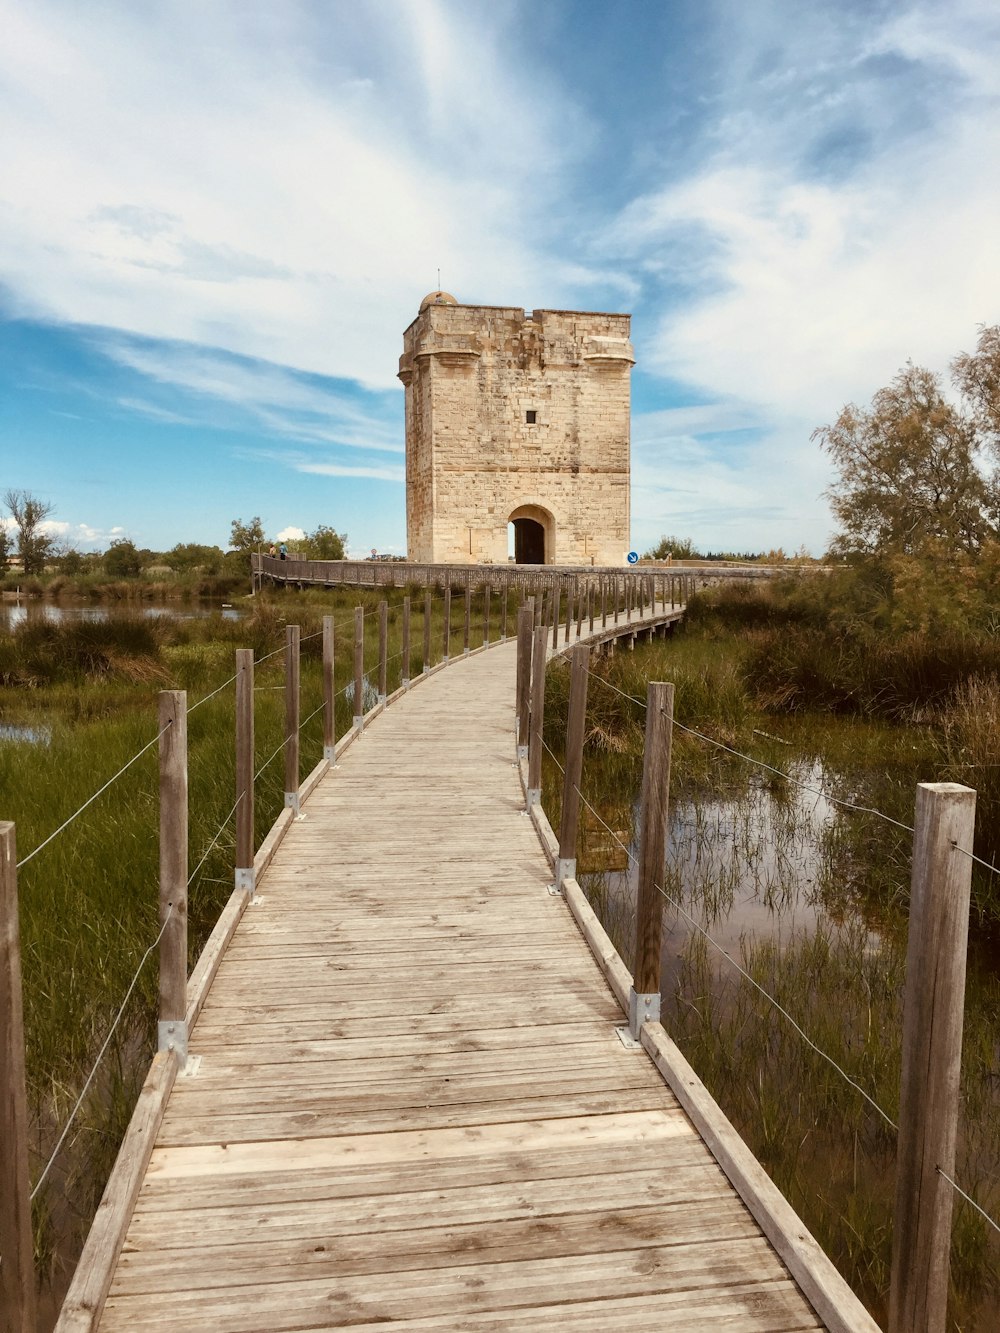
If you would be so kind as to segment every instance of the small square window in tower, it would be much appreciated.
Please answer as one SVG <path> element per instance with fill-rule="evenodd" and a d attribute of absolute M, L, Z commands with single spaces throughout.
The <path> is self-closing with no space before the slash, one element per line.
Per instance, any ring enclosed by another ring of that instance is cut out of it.
<path fill-rule="evenodd" d="M 533 409 L 528 409 L 526 412 L 526 424 L 537 424 L 537 411 Z"/>

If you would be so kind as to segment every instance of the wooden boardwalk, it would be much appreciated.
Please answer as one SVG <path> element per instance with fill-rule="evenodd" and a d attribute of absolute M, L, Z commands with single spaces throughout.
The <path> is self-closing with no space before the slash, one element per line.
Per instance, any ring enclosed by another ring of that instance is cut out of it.
<path fill-rule="evenodd" d="M 552 876 L 524 804 L 513 746 L 514 643 L 449 665 L 375 719 L 318 785 L 267 869 L 222 962 L 190 1040 L 201 1067 L 175 1083 L 100 1321 L 104 1333 L 325 1329 L 555 1329 L 803 1330 L 823 1327 L 643 1049 L 626 1049 L 616 1034 L 623 1015 L 564 901 L 546 892 Z"/>

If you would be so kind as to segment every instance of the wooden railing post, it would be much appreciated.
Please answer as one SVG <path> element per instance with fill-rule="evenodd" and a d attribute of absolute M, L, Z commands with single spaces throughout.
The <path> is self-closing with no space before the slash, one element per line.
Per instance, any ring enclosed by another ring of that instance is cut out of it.
<path fill-rule="evenodd" d="M 647 687 L 647 707 L 640 814 L 641 833 L 636 913 L 635 957 L 629 1007 L 629 1025 L 632 1036 L 637 1040 L 643 1023 L 660 1019 L 661 926 L 663 897 L 661 891 L 664 868 L 667 830 L 674 688 L 672 684 L 650 682 Z"/>
<path fill-rule="evenodd" d="M 593 635 L 594 629 L 596 588 L 592 581 L 589 585 L 588 596 L 589 626 L 589 632 Z"/>
<path fill-rule="evenodd" d="M 557 649 L 559 636 L 560 624 L 560 609 L 561 589 L 559 583 L 555 582 L 553 588 L 552 599 L 552 645 L 553 649 Z"/>
<path fill-rule="evenodd" d="M 501 597 L 501 642 L 505 642 L 507 635 L 508 602 L 509 582 L 509 573 L 505 570 L 503 581 Z"/>
<path fill-rule="evenodd" d="M 236 780 L 235 870 L 235 887 L 246 891 L 252 898 L 255 892 L 254 848 L 254 654 L 252 649 L 237 649 L 236 656 L 235 712 Z"/>
<path fill-rule="evenodd" d="M 423 644 L 423 675 L 429 674 L 431 665 L 431 627 L 432 605 L 432 591 L 429 584 L 429 573 L 428 576 L 428 583 L 425 590 L 424 603 Z"/>
<path fill-rule="evenodd" d="M 529 598 L 527 603 L 519 607 L 517 628 L 516 693 L 516 732 L 517 752 L 519 759 L 527 758 L 528 752 L 528 740 L 531 660 L 534 608 L 534 598 Z"/>
<path fill-rule="evenodd" d="M 901 1083 L 888 1333 L 942 1333 L 946 1325 L 954 1189 L 941 1172 L 953 1177 L 958 1113 L 971 876 L 973 840 L 976 794 L 971 788 L 951 783 L 919 783 L 917 788 L 903 1018 Z"/>
<path fill-rule="evenodd" d="M 601 623 L 603 629 L 607 624 L 607 579 L 602 575 L 600 583 L 601 609 Z"/>
<path fill-rule="evenodd" d="M 580 796 L 590 650 L 586 643 L 577 643 L 573 649 L 564 766 L 564 780 L 558 856 L 556 867 L 556 886 L 560 891 L 565 878 L 576 878 L 576 849 L 579 820 Z"/>
<path fill-rule="evenodd" d="M 364 722 L 364 607 L 359 606 L 355 608 L 354 627 L 354 676 L 353 727 L 355 731 L 362 731 Z"/>
<path fill-rule="evenodd" d="M 300 781 L 299 725 L 300 707 L 300 626 L 289 624 L 286 628 L 285 664 L 285 735 L 284 758 L 284 806 L 293 810 L 296 816 L 300 813 L 299 785 Z"/>
<path fill-rule="evenodd" d="M 333 616 L 324 616 L 322 620 L 322 647 L 323 711 L 324 759 L 333 764 L 336 758 L 335 669 L 335 625 Z"/>
<path fill-rule="evenodd" d="M 467 656 L 470 651 L 471 621 L 471 586 L 467 576 L 464 591 L 464 622 L 463 645 L 463 655 Z"/>
<path fill-rule="evenodd" d="M 619 621 L 619 577 L 617 573 L 612 576 L 613 584 L 613 622 L 616 626 Z"/>
<path fill-rule="evenodd" d="M 450 659 L 451 608 L 451 591 L 450 582 L 446 582 L 444 593 L 444 616 L 443 639 L 443 658 L 446 663 Z"/>
<path fill-rule="evenodd" d="M 3 821 L 0 825 L 0 1328 L 9 1333 L 36 1333 L 36 1300 L 30 1194 L 25 1056 L 19 922 L 15 824 Z"/>
<path fill-rule="evenodd" d="M 483 643 L 488 646 L 490 639 L 490 612 L 491 590 L 491 580 L 489 575 L 485 581 L 483 593 L 484 599 Z"/>
<path fill-rule="evenodd" d="M 541 801 L 542 738 L 544 715 L 545 676 L 548 630 L 547 626 L 541 626 L 534 632 L 531 665 L 531 690 L 529 731 L 528 786 L 526 796 L 526 803 L 528 810 Z"/>
<path fill-rule="evenodd" d="M 379 656 L 378 665 L 378 698 L 380 703 L 384 703 L 387 696 L 387 648 L 388 642 L 387 603 L 384 599 L 379 602 L 378 607 Z"/>
<path fill-rule="evenodd" d="M 402 608 L 402 621 L 401 682 L 404 689 L 410 689 L 410 640 L 411 618 L 411 604 L 409 595 L 403 597 Z"/>
<path fill-rule="evenodd" d="M 567 583 L 567 599 L 565 629 L 563 641 L 566 646 L 570 641 L 574 612 L 575 581 Z"/>
<path fill-rule="evenodd" d="M 159 947 L 159 989 L 158 1050 L 175 1051 L 180 1068 L 185 1066 L 187 1054 L 187 924 L 188 822 L 187 712 L 185 691 L 162 691 L 159 696 L 159 726 L 161 733 L 159 744 L 159 918 L 162 929 Z"/>

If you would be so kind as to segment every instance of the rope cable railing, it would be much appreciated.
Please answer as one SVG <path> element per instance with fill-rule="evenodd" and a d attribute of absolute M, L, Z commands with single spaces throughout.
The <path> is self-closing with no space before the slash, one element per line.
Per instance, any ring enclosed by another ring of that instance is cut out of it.
<path fill-rule="evenodd" d="M 696 931 L 784 1018 L 810 1048 L 837 1072 L 892 1129 L 898 1132 L 898 1126 L 876 1101 L 832 1057 L 813 1041 L 787 1009 L 759 983 L 747 969 L 725 949 L 683 905 L 655 879 L 652 885 Z M 780 770 L 744 754 L 676 721 L 670 717 L 673 725 L 756 766 L 763 767 L 785 778 L 794 785 L 812 794 L 821 796 L 840 806 L 862 813 L 872 814 L 912 834 L 913 828 L 877 810 L 839 799 L 827 792 L 796 780 Z M 573 789 L 580 800 L 626 856 L 631 865 L 638 866 L 638 859 L 575 783 Z M 940 1166 L 936 1164 L 935 1169 L 965 1201 L 969 1203 L 993 1229 L 1000 1233 L 1000 1225 Z M 646 702 L 619 689 L 601 676 L 596 676 L 599 681 L 617 694 L 646 710 Z M 998 868 L 951 841 L 951 846 L 995 874 Z M 566 769 L 544 739 L 540 737 L 542 746 L 564 777 Z M 594 678 L 596 674 L 588 670 L 588 678 Z"/>
<path fill-rule="evenodd" d="M 168 908 L 157 937 L 144 953 L 137 967 L 124 997 L 84 1084 L 46 1164 L 30 1193 L 30 1200 L 34 1201 L 50 1171 L 66 1139 L 110 1044 L 146 963 L 159 944 L 173 913 L 172 903 Z"/>
<path fill-rule="evenodd" d="M 69 826 L 134 764 L 154 746 L 158 743 L 171 724 L 168 722 L 151 740 L 131 757 L 128 761 L 57 828 L 17 863 L 18 871 L 25 866 Z"/>

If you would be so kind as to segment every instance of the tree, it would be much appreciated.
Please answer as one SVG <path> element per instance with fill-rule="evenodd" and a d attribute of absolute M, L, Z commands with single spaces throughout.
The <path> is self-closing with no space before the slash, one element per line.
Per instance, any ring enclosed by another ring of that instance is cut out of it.
<path fill-rule="evenodd" d="M 1000 326 L 982 327 L 975 354 L 962 353 L 953 361 L 951 366 L 953 381 L 968 401 L 980 429 L 990 436 L 993 449 L 1000 454 Z"/>
<path fill-rule="evenodd" d="M 4 495 L 4 502 L 12 517 L 17 529 L 18 553 L 22 560 L 25 574 L 43 573 L 46 560 L 52 546 L 53 538 L 40 530 L 41 525 L 52 511 L 53 506 L 22 489 L 9 489 Z"/>
<path fill-rule="evenodd" d="M 165 556 L 165 561 L 171 569 L 178 572 L 199 570 L 208 574 L 217 574 L 222 566 L 224 554 L 218 546 L 193 543 L 177 543 Z"/>
<path fill-rule="evenodd" d="M 230 547 L 235 553 L 239 568 L 245 572 L 249 572 L 251 563 L 250 555 L 261 548 L 265 541 L 264 530 L 259 516 L 254 516 L 248 523 L 238 519 L 232 520 L 231 526 Z"/>
<path fill-rule="evenodd" d="M 130 539 L 117 539 L 112 542 L 103 559 L 105 571 L 109 576 L 116 578 L 134 578 L 140 576 L 142 565 L 140 553 Z"/>
<path fill-rule="evenodd" d="M 347 534 L 341 534 L 328 525 L 319 525 L 312 533 L 308 534 L 303 544 L 308 558 L 320 560 L 340 560 L 344 558 Z"/>
<path fill-rule="evenodd" d="M 833 425 L 819 428 L 812 435 L 833 458 L 841 475 L 826 493 L 842 529 L 831 547 L 834 554 L 912 555 L 934 547 L 971 556 L 998 533 L 996 487 L 981 465 L 982 441 L 974 420 L 945 400 L 937 375 L 909 363 L 889 385 L 876 393 L 868 410 L 847 404 Z"/>
<path fill-rule="evenodd" d="M 0 523 L 0 573 L 6 569 L 12 549 L 11 537 L 7 527 L 2 523 Z"/>
<path fill-rule="evenodd" d="M 669 558 L 680 559 L 699 559 L 698 553 L 692 540 L 688 538 L 679 539 L 672 536 L 663 536 L 655 547 L 645 553 L 644 558 L 655 560 L 665 560 Z"/>

